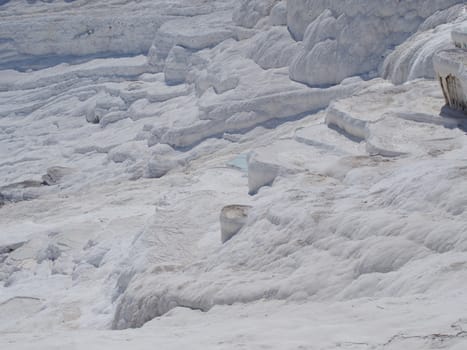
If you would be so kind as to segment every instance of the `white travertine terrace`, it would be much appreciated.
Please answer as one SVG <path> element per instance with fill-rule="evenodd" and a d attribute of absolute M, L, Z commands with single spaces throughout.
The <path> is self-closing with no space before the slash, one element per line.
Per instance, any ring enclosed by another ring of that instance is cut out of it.
<path fill-rule="evenodd" d="M 324 85 L 337 84 L 347 77 L 355 75 L 368 74 L 377 70 L 381 60 L 385 58 L 389 50 L 401 44 L 413 34 L 423 28 L 424 21 L 437 14 L 442 13 L 451 7 L 462 2 L 454 0 L 430 1 L 411 0 L 397 1 L 372 1 L 350 0 L 346 1 L 320 0 L 313 1 L 305 0 L 289 0 L 287 4 L 288 16 L 288 28 L 295 39 L 303 41 L 303 47 L 290 66 L 290 78 L 310 85 Z"/>
<path fill-rule="evenodd" d="M 442 51 L 434 56 L 434 67 L 441 85 L 447 106 L 455 110 L 467 113 L 467 33 L 467 29 L 453 31 L 452 36 L 456 49 Z"/>
<path fill-rule="evenodd" d="M 460 107 L 464 97 L 466 0 L 0 0 L 0 350 L 55 349 L 98 350 L 140 350 L 297 349 L 386 350 L 467 349 L 467 320 L 464 306 L 467 294 L 467 118 L 449 117 L 433 64 L 434 54 L 439 75 L 457 84 L 446 95 Z"/>

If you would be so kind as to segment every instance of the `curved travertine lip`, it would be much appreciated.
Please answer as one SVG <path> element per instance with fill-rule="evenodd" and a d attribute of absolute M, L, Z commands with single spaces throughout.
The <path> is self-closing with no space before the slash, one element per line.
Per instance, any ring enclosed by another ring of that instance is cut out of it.
<path fill-rule="evenodd" d="M 239 205 L 238 204 L 225 206 L 221 211 L 220 217 L 221 229 L 221 239 L 222 243 L 224 243 L 233 237 L 246 223 L 251 206 L 245 205 Z"/>

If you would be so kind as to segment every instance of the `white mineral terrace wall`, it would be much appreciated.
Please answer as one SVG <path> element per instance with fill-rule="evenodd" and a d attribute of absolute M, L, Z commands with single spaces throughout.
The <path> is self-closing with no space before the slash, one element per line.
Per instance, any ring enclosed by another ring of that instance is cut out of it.
<path fill-rule="evenodd" d="M 466 70 L 467 60 L 467 51 L 462 49 L 451 50 L 443 51 L 437 54 L 434 59 L 434 67 L 438 78 L 441 84 L 446 101 L 446 103 L 450 108 L 467 113 L 467 74 Z"/>
<path fill-rule="evenodd" d="M 350 0 L 345 1 L 323 0 L 287 0 L 287 22 L 289 30 L 295 39 L 303 42 L 303 47 L 290 66 L 290 76 L 294 80 L 311 85 L 326 85 L 335 84 L 350 76 L 368 74 L 377 70 L 379 65 L 384 59 L 389 49 L 399 45 L 419 29 L 421 24 L 432 15 L 464 2 L 457 0 L 441 0 L 425 1 L 415 0 L 393 1 L 372 1 Z"/>

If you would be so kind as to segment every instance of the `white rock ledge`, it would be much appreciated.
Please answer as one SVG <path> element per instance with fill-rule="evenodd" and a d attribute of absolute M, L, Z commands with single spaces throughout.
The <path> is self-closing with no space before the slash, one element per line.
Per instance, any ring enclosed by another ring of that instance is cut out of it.
<path fill-rule="evenodd" d="M 328 107 L 325 121 L 327 125 L 331 127 L 336 127 L 351 136 L 357 139 L 362 140 L 366 138 L 367 129 L 367 124 L 371 121 L 375 121 L 380 118 L 377 114 L 372 118 L 367 120 L 355 118 L 350 114 L 339 108 L 338 103 L 333 103 Z"/>
<path fill-rule="evenodd" d="M 462 49 L 455 49 L 439 52 L 434 58 L 434 66 L 438 79 L 440 82 L 447 105 L 452 109 L 467 113 L 467 73 L 466 69 L 467 61 L 467 51 Z"/>
<path fill-rule="evenodd" d="M 459 120 L 440 115 L 444 101 L 436 82 L 420 80 L 398 86 L 394 86 L 385 82 L 375 85 L 361 93 L 348 98 L 333 102 L 326 112 L 326 123 L 331 126 L 343 131 L 346 135 L 356 139 L 361 139 L 366 145 L 366 153 L 373 156 L 394 157 L 412 154 L 422 155 L 427 154 L 440 154 L 460 147 L 460 140 L 463 132 L 456 128 L 459 124 Z M 413 91 L 422 91 L 419 95 Z"/>

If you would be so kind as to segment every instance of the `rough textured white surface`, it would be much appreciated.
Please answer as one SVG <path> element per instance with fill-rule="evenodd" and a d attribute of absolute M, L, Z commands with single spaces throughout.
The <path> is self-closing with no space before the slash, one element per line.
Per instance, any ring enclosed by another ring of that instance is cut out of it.
<path fill-rule="evenodd" d="M 260 20 L 269 14 L 271 10 L 274 6 L 280 0 L 240 0 L 236 6 L 235 10 L 233 14 L 233 19 L 236 24 L 242 26 L 249 28 L 253 28 Z"/>
<path fill-rule="evenodd" d="M 436 77 L 433 67 L 433 58 L 436 52 L 448 49 L 454 48 L 454 44 L 451 40 L 451 36 L 462 28 L 467 20 L 467 13 L 465 5 L 457 5 L 443 11 L 439 11 L 432 15 L 422 24 L 417 32 L 402 44 L 400 45 L 389 55 L 385 59 L 381 69 L 381 75 L 396 84 L 400 84 L 410 80 L 421 78 L 430 78 L 432 79 Z"/>
<path fill-rule="evenodd" d="M 97 3 L 85 0 L 59 1 L 49 2 L 39 1 L 26 3 L 11 1 L 2 6 L 0 13 L 0 50 L 1 66 L 12 67 L 46 66 L 60 62 L 60 58 L 55 56 L 71 57 L 122 55 L 135 55 L 147 52 L 155 36 L 162 24 L 181 15 L 195 16 L 231 8 L 231 1 L 222 0 L 208 3 L 203 0 L 191 1 L 188 6 L 183 0 L 163 0 L 139 2 L 129 1 L 107 0 L 103 3 Z"/>
<path fill-rule="evenodd" d="M 443 108 L 444 100 L 438 82 L 415 81 L 401 86 L 394 86 L 386 82 L 377 83 L 351 97 L 337 101 L 328 108 L 326 114 L 326 121 L 328 125 L 336 127 L 346 132 L 349 136 L 367 142 L 367 151 L 372 155 L 396 156 L 410 153 L 421 154 L 436 152 L 442 152 L 459 147 L 459 139 L 463 135 L 455 129 L 462 124 L 462 120 L 439 116 Z"/>
<path fill-rule="evenodd" d="M 301 45 L 293 40 L 286 27 L 275 27 L 256 35 L 253 39 L 253 44 L 250 49 L 249 56 L 259 65 L 264 69 L 287 67 L 290 65 L 295 56 L 299 53 Z"/>
<path fill-rule="evenodd" d="M 310 1 L 306 0 L 291 0 L 287 2 L 288 8 L 288 27 L 295 38 L 303 41 L 304 45 L 301 54 L 296 57 L 290 69 L 291 79 L 311 85 L 326 85 L 335 84 L 350 76 L 370 73 L 377 70 L 379 65 L 383 60 L 389 49 L 400 44 L 416 31 L 423 21 L 437 11 L 446 9 L 453 5 L 464 3 L 457 0 L 443 0 L 429 1 L 411 0 L 400 2 L 391 2 L 379 1 L 365 2 L 358 0 L 339 2 L 331 0 Z"/>
<path fill-rule="evenodd" d="M 278 26 L 287 25 L 287 5 L 286 1 L 282 1 L 278 3 L 271 9 L 270 18 L 270 23 L 275 26 Z"/>
<path fill-rule="evenodd" d="M 350 78 L 331 88 L 312 88 L 289 78 L 298 74 L 299 81 L 325 81 L 376 70 L 386 57 L 416 56 L 427 63 L 449 28 L 462 25 L 462 1 L 270 1 L 198 0 L 0 1 L 0 152 L 0 346 L 1 350 L 73 348 L 78 349 L 237 349 L 317 349 L 386 350 L 466 349 L 467 344 L 465 314 L 467 250 L 467 172 L 465 121 L 446 117 L 442 93 L 436 81 L 416 80 L 397 86 L 381 79 Z M 249 206 L 248 215 L 233 238 L 222 244 L 220 210 L 235 203 Z M 406 71 L 425 72 L 425 64 L 413 65 L 411 59 L 399 61 Z M 307 53 L 305 69 L 294 71 L 294 58 Z M 404 82 L 418 74 L 393 73 Z M 338 58 L 328 53 L 337 46 Z M 423 41 L 423 50 L 411 50 Z"/>

